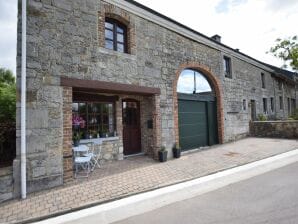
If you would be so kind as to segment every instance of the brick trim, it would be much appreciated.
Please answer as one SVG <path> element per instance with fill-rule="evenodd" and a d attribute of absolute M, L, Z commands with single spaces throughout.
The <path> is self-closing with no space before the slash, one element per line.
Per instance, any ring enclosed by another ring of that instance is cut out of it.
<path fill-rule="evenodd" d="M 174 123 L 175 139 L 178 144 L 179 142 L 179 132 L 178 111 L 178 104 L 177 89 L 177 85 L 179 77 L 183 70 L 188 69 L 193 69 L 202 72 L 206 77 L 212 86 L 215 92 L 217 100 L 217 112 L 218 132 L 218 136 L 219 142 L 221 145 L 224 141 L 224 123 L 223 102 L 223 98 L 222 87 L 220 82 L 217 77 L 212 74 L 211 69 L 207 66 L 200 64 L 196 62 L 189 62 L 180 65 L 176 73 L 175 79 L 173 85 L 173 99 Z"/>
<path fill-rule="evenodd" d="M 67 180 L 72 179 L 73 175 L 73 171 L 72 150 L 72 93 L 72 87 L 65 87 L 64 85 L 63 90 L 63 178 L 64 182 L 69 181 Z"/>

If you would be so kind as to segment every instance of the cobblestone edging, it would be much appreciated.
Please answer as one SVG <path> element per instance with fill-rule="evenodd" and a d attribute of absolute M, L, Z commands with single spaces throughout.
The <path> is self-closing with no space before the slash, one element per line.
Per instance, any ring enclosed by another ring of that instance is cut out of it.
<path fill-rule="evenodd" d="M 257 121 L 251 123 L 251 135 L 257 137 L 266 137 L 281 138 L 294 139 L 298 139 L 298 121 Z"/>

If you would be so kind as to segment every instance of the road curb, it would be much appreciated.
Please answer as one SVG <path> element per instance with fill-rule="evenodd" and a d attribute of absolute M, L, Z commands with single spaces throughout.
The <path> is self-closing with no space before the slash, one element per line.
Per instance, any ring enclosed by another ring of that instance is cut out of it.
<path fill-rule="evenodd" d="M 129 217 L 147 212 L 170 204 L 176 202 L 194 197 L 223 187 L 235 183 L 282 167 L 298 161 L 298 149 L 297 149 L 274 156 L 244 165 L 226 170 L 220 172 L 177 184 L 140 194 L 96 206 L 56 217 L 34 223 L 43 224 L 82 223 L 86 223 L 90 224 L 95 223 L 99 223 L 103 224 L 115 222 Z"/>

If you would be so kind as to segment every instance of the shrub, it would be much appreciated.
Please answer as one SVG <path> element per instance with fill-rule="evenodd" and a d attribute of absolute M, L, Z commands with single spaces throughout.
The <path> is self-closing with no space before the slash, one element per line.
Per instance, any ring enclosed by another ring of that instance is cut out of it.
<path fill-rule="evenodd" d="M 258 120 L 261 121 L 267 121 L 267 117 L 263 114 L 259 114 L 258 116 Z"/>
<path fill-rule="evenodd" d="M 295 109 L 293 113 L 290 117 L 290 118 L 294 120 L 298 120 L 298 108 L 296 109 Z"/>

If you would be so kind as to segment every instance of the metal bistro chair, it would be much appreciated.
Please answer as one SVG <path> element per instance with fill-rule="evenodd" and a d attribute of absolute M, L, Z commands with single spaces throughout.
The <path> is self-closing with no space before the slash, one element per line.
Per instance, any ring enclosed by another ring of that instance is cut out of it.
<path fill-rule="evenodd" d="M 88 177 L 91 170 L 91 158 L 90 156 L 86 156 L 80 157 L 82 156 L 76 156 L 74 160 L 75 166 L 75 178 Z M 80 170 L 81 168 L 84 172 L 84 174 L 80 175 L 79 176 Z"/>
<path fill-rule="evenodd" d="M 95 146 L 93 142 L 89 142 L 87 143 L 83 143 L 85 144 L 89 147 L 89 151 L 83 155 L 87 157 L 90 156 L 91 158 L 91 171 L 95 171 L 94 170 L 96 166 L 99 168 L 100 168 L 101 151 L 101 145 L 97 145 Z"/>
<path fill-rule="evenodd" d="M 80 146 L 79 147 L 75 147 L 73 150 L 74 152 L 74 158 L 75 174 L 75 178 L 88 177 L 91 170 L 92 165 L 91 160 L 91 156 L 89 155 L 85 156 L 81 156 L 81 153 L 85 151 L 86 153 L 89 149 L 89 147 L 85 146 L 84 147 Z"/>

